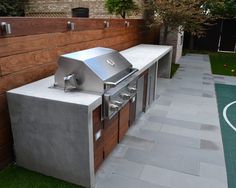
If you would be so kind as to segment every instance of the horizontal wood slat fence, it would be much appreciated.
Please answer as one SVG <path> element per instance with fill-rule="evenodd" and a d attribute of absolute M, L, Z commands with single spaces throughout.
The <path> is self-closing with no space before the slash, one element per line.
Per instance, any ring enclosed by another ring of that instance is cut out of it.
<path fill-rule="evenodd" d="M 103 19 L 59 18 L 22 18 L 0 17 L 0 23 L 5 22 L 10 24 L 12 33 L 8 35 L 6 34 L 0 29 L 0 170 L 13 161 L 12 138 L 6 96 L 6 91 L 43 78 L 54 74 L 57 67 L 57 60 L 60 55 L 71 52 L 99 46 L 112 48 L 118 50 L 123 50 L 141 43 L 157 43 L 157 39 L 159 35 L 159 27 L 153 28 L 145 27 L 144 21 L 139 19 L 129 19 L 125 20 L 121 19 Z M 75 25 L 75 30 L 70 32 L 67 26 L 67 21 L 73 22 Z M 110 28 L 104 28 L 104 21 L 109 21 Z M 129 22 L 129 27 L 125 26 L 125 21 Z"/>

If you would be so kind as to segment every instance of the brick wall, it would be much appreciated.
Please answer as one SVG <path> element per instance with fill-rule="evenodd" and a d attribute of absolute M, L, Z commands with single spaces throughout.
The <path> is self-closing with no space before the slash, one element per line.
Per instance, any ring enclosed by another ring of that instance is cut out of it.
<path fill-rule="evenodd" d="M 49 17 L 71 17 L 71 10 L 72 8 L 81 7 L 89 8 L 89 17 L 92 18 L 119 18 L 119 16 L 111 15 L 109 14 L 105 8 L 105 0 L 29 0 L 29 3 L 26 10 L 26 16 L 30 16 Z M 137 15 L 130 16 L 130 18 L 142 18 L 142 12 L 140 11 L 141 12 Z M 136 0 L 137 4 L 141 5 L 142 0 Z"/>
<path fill-rule="evenodd" d="M 140 43 L 157 43 L 156 38 L 159 34 L 159 28 L 151 29 L 145 28 L 143 20 L 126 20 L 130 22 L 130 27 L 125 27 L 123 19 L 114 19 L 110 20 L 110 28 L 104 28 L 104 19 L 80 19 L 76 18 L 72 19 L 62 18 L 0 18 L 0 22 L 6 22 L 11 24 L 12 31 L 12 35 L 4 35 L 0 29 L 0 169 L 3 168 L 13 160 L 12 140 L 10 122 L 8 111 L 6 96 L 6 91 L 46 77 L 53 74 L 57 67 L 57 60 L 59 55 L 98 46 L 104 47 L 108 47 L 119 50 L 123 50 Z M 76 31 L 68 31 L 67 26 L 68 21 L 74 22 L 76 26 Z"/>

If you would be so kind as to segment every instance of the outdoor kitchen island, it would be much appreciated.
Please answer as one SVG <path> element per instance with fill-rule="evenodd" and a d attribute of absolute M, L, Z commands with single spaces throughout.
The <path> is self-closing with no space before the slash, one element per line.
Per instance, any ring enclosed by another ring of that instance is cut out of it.
<path fill-rule="evenodd" d="M 138 71 L 135 73 L 138 79 L 137 84 L 137 96 L 133 97 L 120 109 L 118 113 L 109 119 L 104 119 L 102 113 L 103 98 L 101 94 L 74 91 L 70 92 L 66 92 L 62 89 L 58 89 L 52 88 L 54 81 L 54 77 L 52 76 L 10 91 L 7 94 L 13 134 L 16 159 L 16 164 L 25 168 L 39 172 L 46 175 L 51 176 L 80 185 L 91 187 L 95 187 L 95 172 L 119 141 L 121 141 L 129 127 L 142 110 L 144 112 L 155 98 L 156 94 L 157 76 L 170 77 L 170 72 L 172 51 L 172 47 L 167 46 L 147 45 L 139 45 L 121 52 L 121 53 Z"/>

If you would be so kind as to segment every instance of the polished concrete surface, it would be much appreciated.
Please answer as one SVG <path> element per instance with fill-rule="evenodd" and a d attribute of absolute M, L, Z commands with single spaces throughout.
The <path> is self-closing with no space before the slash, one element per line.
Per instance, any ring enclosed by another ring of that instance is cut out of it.
<path fill-rule="evenodd" d="M 146 113 L 142 115 L 130 129 L 122 142 L 117 147 L 101 167 L 96 175 L 96 188 L 159 188 L 208 188 L 212 187 L 217 188 L 227 188 L 227 180 L 225 162 L 217 106 L 214 82 L 214 78 L 211 71 L 208 55 L 190 55 L 185 56 L 179 61 L 180 67 L 175 75 L 173 79 L 159 79 L 158 88 L 159 98 L 151 106 Z"/>

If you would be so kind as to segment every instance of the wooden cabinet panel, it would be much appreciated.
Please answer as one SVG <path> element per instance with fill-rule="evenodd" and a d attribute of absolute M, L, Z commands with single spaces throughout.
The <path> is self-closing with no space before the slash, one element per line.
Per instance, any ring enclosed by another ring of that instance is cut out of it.
<path fill-rule="evenodd" d="M 104 144 L 104 157 L 106 158 L 111 152 L 114 149 L 118 142 L 118 126 L 119 122 L 118 119 L 118 115 L 115 115 L 112 119 L 108 120 L 104 120 L 104 128 L 103 132 Z"/>
<path fill-rule="evenodd" d="M 101 106 L 100 106 L 94 110 L 93 113 L 93 132 L 95 136 L 95 133 L 101 129 L 102 129 L 101 114 Z"/>
<path fill-rule="evenodd" d="M 105 119 L 102 123 L 101 118 L 101 106 L 94 110 L 93 113 L 93 119 L 94 151 L 94 166 L 96 172 L 97 170 L 104 160 L 112 151 L 116 146 L 119 143 L 117 142 L 122 140 L 129 128 L 130 122 L 130 117 L 132 118 L 132 122 L 134 121 L 135 115 L 135 101 L 131 101 L 126 104 L 120 111 L 119 113 L 109 120 L 110 119 Z M 129 113 L 132 108 L 132 114 Z"/>
<path fill-rule="evenodd" d="M 96 150 L 94 147 L 94 167 L 95 173 L 103 162 L 104 160 L 104 149 L 103 144 L 98 146 L 97 145 Z"/>
<path fill-rule="evenodd" d="M 129 102 L 120 110 L 119 115 L 119 143 L 122 140 L 129 128 L 129 113 L 130 107 L 129 109 L 130 105 Z"/>

